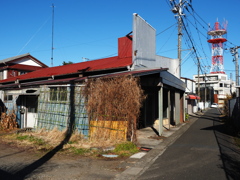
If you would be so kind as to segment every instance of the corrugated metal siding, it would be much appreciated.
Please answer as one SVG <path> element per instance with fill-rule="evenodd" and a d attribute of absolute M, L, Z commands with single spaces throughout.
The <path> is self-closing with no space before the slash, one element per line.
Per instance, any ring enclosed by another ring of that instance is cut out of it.
<path fill-rule="evenodd" d="M 121 58 L 132 57 L 132 37 L 130 36 L 126 36 L 128 37 L 123 37 L 118 39 L 118 57 Z"/>
<path fill-rule="evenodd" d="M 156 50 L 156 30 L 137 14 L 133 14 L 133 53 L 132 58 L 133 56 L 134 69 L 147 67 L 150 68 L 156 68 L 156 62 L 155 58 Z"/>

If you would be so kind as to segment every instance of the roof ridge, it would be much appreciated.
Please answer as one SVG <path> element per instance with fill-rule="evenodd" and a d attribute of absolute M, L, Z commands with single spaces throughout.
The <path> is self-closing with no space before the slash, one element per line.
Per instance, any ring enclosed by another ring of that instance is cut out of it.
<path fill-rule="evenodd" d="M 15 56 L 1 60 L 0 59 L 0 63 L 4 63 L 10 61 L 23 57 L 30 55 L 30 53 L 26 53 L 24 54 Z"/>

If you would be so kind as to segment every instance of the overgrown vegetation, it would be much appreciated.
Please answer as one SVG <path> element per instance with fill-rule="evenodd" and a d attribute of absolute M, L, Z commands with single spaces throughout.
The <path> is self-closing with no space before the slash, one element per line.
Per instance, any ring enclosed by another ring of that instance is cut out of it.
<path fill-rule="evenodd" d="M 127 139 L 133 142 L 136 142 L 136 136 L 137 120 L 139 116 L 142 103 L 145 97 L 143 91 L 140 86 L 139 82 L 139 78 L 134 77 L 130 76 L 126 76 L 122 77 L 102 78 L 91 79 L 87 81 L 85 86 L 84 95 L 87 101 L 87 108 L 88 116 L 90 121 L 90 125 L 93 130 L 90 135 L 90 139 L 101 140 L 106 140 L 110 139 L 114 140 L 125 140 L 126 136 Z"/>
<path fill-rule="evenodd" d="M 43 139 L 35 137 L 31 135 L 25 135 L 19 134 L 21 135 L 17 135 L 16 139 L 21 141 L 25 140 L 31 142 L 36 145 L 41 146 L 39 145 L 44 145 L 45 143 Z"/>
<path fill-rule="evenodd" d="M 135 144 L 131 142 L 122 142 L 124 143 L 120 143 L 116 145 L 114 150 L 112 151 L 115 153 L 121 156 L 128 156 L 132 154 L 137 153 L 139 150 Z"/>
<path fill-rule="evenodd" d="M 75 154 L 80 155 L 86 155 L 92 152 L 91 151 L 90 149 L 82 148 L 70 147 L 69 150 Z"/>
<path fill-rule="evenodd" d="M 224 104 L 222 110 L 222 114 L 226 116 L 228 116 L 229 112 L 229 100 L 233 98 L 233 96 L 229 95 L 228 94 L 225 100 L 224 98 Z"/>

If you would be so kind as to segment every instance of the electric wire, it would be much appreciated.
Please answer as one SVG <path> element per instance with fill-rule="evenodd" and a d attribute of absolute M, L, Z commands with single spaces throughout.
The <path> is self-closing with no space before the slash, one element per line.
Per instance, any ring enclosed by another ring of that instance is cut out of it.
<path fill-rule="evenodd" d="M 157 52 L 157 53 L 161 53 L 159 52 L 161 51 L 164 46 L 165 48 L 165 46 L 170 39 L 173 35 L 173 34 L 175 31 L 177 27 L 174 28 L 174 29 L 167 40 L 166 40 L 165 44 L 164 42 L 163 44 Z"/>
<path fill-rule="evenodd" d="M 191 45 L 191 46 L 188 47 L 192 47 L 194 51 L 194 53 L 196 57 L 198 62 L 196 63 L 194 60 L 195 64 L 199 65 L 201 72 L 202 70 L 200 64 L 198 53 L 194 45 L 194 43 L 192 39 L 189 31 L 188 31 L 186 26 L 182 18 L 182 16 L 178 10 L 178 16 L 180 19 L 183 25 L 183 31 L 184 29 L 186 33 L 188 38 Z M 175 1 L 170 1 L 171 6 L 175 8 L 179 8 L 178 5 L 176 5 Z"/>
<path fill-rule="evenodd" d="M 174 23 L 174 24 L 162 31 L 155 36 L 157 36 L 161 34 L 172 27 L 178 24 L 176 23 Z"/>
<path fill-rule="evenodd" d="M 194 14 L 196 14 L 206 25 L 210 28 L 208 23 L 205 23 L 207 22 L 202 19 L 204 18 L 201 18 L 201 17 L 194 9 L 190 4 L 189 7 L 191 7 L 192 10 Z M 234 46 L 238 46 L 228 40 L 225 45 L 226 46 L 230 47 L 228 44 L 228 43 Z M 190 15 L 192 13 L 187 9 L 189 11 Z M 203 25 L 202 27 L 205 29 L 205 28 Z M 199 20 L 198 22 L 200 23 Z"/>
<path fill-rule="evenodd" d="M 207 63 L 209 66 L 208 62 L 210 62 L 206 59 L 208 59 L 205 51 L 203 47 L 202 40 L 200 36 L 200 32 L 203 36 L 204 37 L 207 39 L 206 36 L 204 36 L 198 28 L 197 25 L 196 18 L 193 14 L 193 17 L 195 21 L 194 20 L 195 24 L 195 27 L 187 17 L 186 20 L 188 20 L 188 22 L 190 22 L 195 28 L 197 33 L 200 45 L 200 47 L 204 55 L 204 60 L 205 58 Z"/>
<path fill-rule="evenodd" d="M 200 17 L 202 16 L 198 15 L 198 14 L 194 9 L 192 6 L 193 5 L 188 4 L 191 9 L 192 9 L 193 13 L 197 15 L 204 23 L 206 25 L 209 27 L 209 25 L 210 24 L 206 23 L 206 21 L 202 20 L 204 19 Z M 201 24 L 201 25 L 204 29 L 206 28 L 197 20 L 199 24 Z M 192 13 L 188 10 L 190 9 L 185 9 L 191 14 L 192 16 Z M 207 29 L 205 30 L 207 31 L 209 30 Z"/>
<path fill-rule="evenodd" d="M 169 0 L 165 0 L 169 7 L 170 9 L 171 7 L 171 3 L 170 5 L 171 0 L 169 3 Z"/>
<path fill-rule="evenodd" d="M 203 47 L 202 41 L 200 35 L 201 34 L 207 41 L 208 39 L 208 37 L 201 32 L 198 27 L 199 24 L 207 33 L 208 31 L 206 27 L 207 26 L 208 28 L 208 25 L 197 13 L 193 8 L 191 5 L 190 6 L 193 11 L 193 13 L 190 13 L 194 19 L 195 25 L 188 19 L 190 18 L 185 18 L 183 22 L 183 26 L 185 31 L 187 35 L 189 40 L 185 42 L 187 43 L 189 47 L 189 42 L 193 48 L 195 53 L 194 53 L 196 57 L 198 62 L 195 61 L 196 64 L 199 64 L 200 71 L 203 73 L 202 67 L 209 67 L 209 62 L 205 51 Z M 198 38 L 200 43 L 200 49 L 201 49 L 204 56 L 202 57 L 206 57 L 203 59 L 206 59 L 206 63 L 205 65 L 205 61 L 200 60 L 200 54 L 201 54 L 196 47 L 198 47 L 199 45 L 197 42 L 196 44 L 193 37 L 192 39 L 192 34 L 189 27 L 188 23 L 191 23 L 195 28 L 198 35 Z M 203 23 L 202 23 L 197 19 L 196 15 L 200 18 Z M 189 11 L 187 12 L 190 12 L 188 8 L 185 8 Z"/>
<path fill-rule="evenodd" d="M 35 39 L 34 38 L 38 33 L 44 26 L 49 20 L 51 18 L 49 17 L 38 29 L 30 38 L 20 50 L 17 54 L 18 55 L 22 52 L 25 47 L 33 40 L 31 39 Z"/>
<path fill-rule="evenodd" d="M 190 42 L 192 47 L 194 51 L 194 53 L 196 57 L 194 58 L 197 58 L 197 64 L 195 64 L 199 66 L 201 72 L 203 73 L 202 66 L 201 68 L 200 61 L 199 57 L 201 57 L 198 55 L 198 51 L 196 49 L 193 41 L 191 37 L 189 32 L 188 31 L 184 22 L 185 21 L 182 21 L 183 27 L 183 28 L 185 31 L 189 40 L 189 42 Z"/>

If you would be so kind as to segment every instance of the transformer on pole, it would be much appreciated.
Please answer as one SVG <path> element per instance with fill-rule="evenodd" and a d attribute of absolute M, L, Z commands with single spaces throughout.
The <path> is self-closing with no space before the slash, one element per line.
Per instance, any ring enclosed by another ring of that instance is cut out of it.
<path fill-rule="evenodd" d="M 210 73 L 220 73 L 225 74 L 224 70 L 223 61 L 224 41 L 225 42 L 228 40 L 224 37 L 227 33 L 227 29 L 226 31 L 227 23 L 225 23 L 224 22 L 223 27 L 218 23 L 220 22 L 216 22 L 214 26 L 208 33 L 211 37 L 212 38 L 207 41 L 210 43 L 211 43 L 212 59 L 212 63 L 210 71 Z"/>

